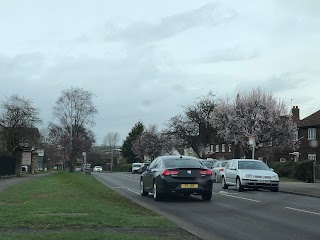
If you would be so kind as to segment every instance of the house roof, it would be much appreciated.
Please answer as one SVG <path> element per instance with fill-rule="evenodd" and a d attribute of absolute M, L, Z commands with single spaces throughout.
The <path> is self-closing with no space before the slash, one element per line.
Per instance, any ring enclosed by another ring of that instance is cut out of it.
<path fill-rule="evenodd" d="M 297 127 L 303 127 L 316 126 L 320 126 L 320 110 L 303 119 L 299 121 L 297 125 L 299 126 Z"/>

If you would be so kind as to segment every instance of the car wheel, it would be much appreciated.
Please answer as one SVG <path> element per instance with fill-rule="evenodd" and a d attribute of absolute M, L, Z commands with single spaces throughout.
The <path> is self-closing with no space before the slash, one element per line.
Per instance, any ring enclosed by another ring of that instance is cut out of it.
<path fill-rule="evenodd" d="M 241 192 L 245 189 L 244 188 L 241 183 L 241 181 L 239 177 L 237 177 L 236 184 L 237 191 Z"/>
<path fill-rule="evenodd" d="M 226 184 L 225 179 L 223 176 L 222 179 L 221 183 L 222 189 L 228 189 L 228 185 Z"/>
<path fill-rule="evenodd" d="M 154 180 L 153 188 L 153 192 L 154 200 L 157 201 L 161 200 L 161 196 L 162 197 L 160 193 L 159 193 L 157 189 L 157 185 L 155 181 Z"/>
<path fill-rule="evenodd" d="M 144 188 L 144 184 L 142 178 L 140 181 L 140 190 L 141 196 L 147 196 L 148 194 L 149 193 L 145 191 Z"/>
<path fill-rule="evenodd" d="M 211 200 L 212 196 L 212 192 L 208 193 L 204 193 L 202 194 L 202 198 L 204 201 L 208 201 Z"/>
<path fill-rule="evenodd" d="M 272 192 L 278 192 L 279 188 L 278 187 L 274 187 L 269 190 Z"/>

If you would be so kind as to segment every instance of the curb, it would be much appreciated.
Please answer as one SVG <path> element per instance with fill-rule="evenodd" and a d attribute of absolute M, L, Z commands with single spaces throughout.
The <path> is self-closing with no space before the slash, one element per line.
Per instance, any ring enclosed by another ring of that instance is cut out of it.
<path fill-rule="evenodd" d="M 280 190 L 279 188 L 279 192 L 281 192 L 295 195 L 306 196 L 311 197 L 320 198 L 320 195 L 305 193 L 290 191 L 284 190 Z"/>

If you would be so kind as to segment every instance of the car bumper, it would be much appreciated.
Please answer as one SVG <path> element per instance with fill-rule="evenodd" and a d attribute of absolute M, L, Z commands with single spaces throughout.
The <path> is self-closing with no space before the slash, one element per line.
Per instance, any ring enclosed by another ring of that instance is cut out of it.
<path fill-rule="evenodd" d="M 264 180 L 246 179 L 242 179 L 241 184 L 242 185 L 245 187 L 254 187 L 267 188 L 271 188 L 278 187 L 279 185 L 279 181 L 273 180 Z"/>
<path fill-rule="evenodd" d="M 212 187 L 213 181 L 211 177 L 209 178 L 194 180 L 182 180 L 184 181 L 174 179 L 169 177 L 168 178 L 164 177 L 159 177 L 157 180 L 157 189 L 159 193 L 166 194 L 173 194 L 171 195 L 180 194 L 192 194 L 196 193 L 199 194 L 212 192 Z M 181 184 L 198 184 L 198 188 L 183 188 L 182 189 Z"/>

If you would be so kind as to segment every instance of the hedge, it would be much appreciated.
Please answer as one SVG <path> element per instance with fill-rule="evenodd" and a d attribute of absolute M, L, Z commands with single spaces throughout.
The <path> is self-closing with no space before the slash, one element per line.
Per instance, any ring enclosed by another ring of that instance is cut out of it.
<path fill-rule="evenodd" d="M 274 162 L 269 164 L 269 167 L 274 169 L 274 170 L 279 176 L 280 177 L 292 177 L 292 173 L 293 167 L 294 162 Z"/>
<path fill-rule="evenodd" d="M 271 163 L 270 162 L 269 167 L 274 169 L 274 170 L 279 176 L 280 177 L 287 177 L 297 179 L 303 181 L 309 182 L 313 182 L 314 181 L 313 176 L 313 165 L 314 161 L 310 160 L 305 160 L 307 161 L 291 162 L 277 162 Z"/>
<path fill-rule="evenodd" d="M 120 165 L 115 165 L 114 170 L 114 171 L 123 172 L 131 172 L 132 164 L 118 164 Z"/>

